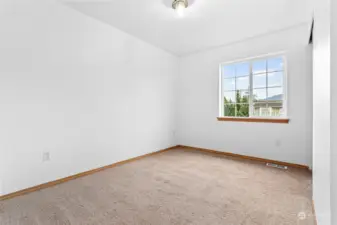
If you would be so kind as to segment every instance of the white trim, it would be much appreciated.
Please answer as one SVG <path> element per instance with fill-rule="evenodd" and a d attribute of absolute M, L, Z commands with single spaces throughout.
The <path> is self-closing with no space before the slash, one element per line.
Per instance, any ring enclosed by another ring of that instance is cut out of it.
<path fill-rule="evenodd" d="M 287 57 L 284 55 L 282 56 L 284 65 L 283 76 L 283 104 L 284 116 L 287 117 L 288 115 L 288 68 Z"/>
<path fill-rule="evenodd" d="M 223 105 L 222 103 L 224 98 L 223 94 L 224 95 L 223 91 L 222 90 L 222 66 L 220 63 L 219 68 L 219 75 L 220 73 L 219 80 L 219 95 L 218 93 L 219 101 L 219 115 L 223 115 L 224 113 L 224 109 L 222 108 L 225 108 L 221 106 Z"/>
<path fill-rule="evenodd" d="M 252 99 L 253 93 L 253 87 L 254 83 L 253 79 L 254 81 L 252 74 L 253 66 L 252 68 L 252 63 L 250 63 L 250 71 L 249 78 L 250 76 L 249 80 L 250 84 L 249 82 L 249 115 L 253 115 L 254 111 L 253 98 Z"/>

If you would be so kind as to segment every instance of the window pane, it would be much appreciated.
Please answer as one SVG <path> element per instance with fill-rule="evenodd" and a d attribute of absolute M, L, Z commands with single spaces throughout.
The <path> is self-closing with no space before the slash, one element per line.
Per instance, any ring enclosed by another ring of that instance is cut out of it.
<path fill-rule="evenodd" d="M 265 102 L 266 100 L 267 94 L 266 96 L 267 92 L 267 89 L 263 88 L 264 89 L 254 89 L 253 92 L 253 98 L 254 102 Z"/>
<path fill-rule="evenodd" d="M 239 90 L 237 91 L 236 92 L 236 103 L 249 103 L 249 90 Z"/>
<path fill-rule="evenodd" d="M 283 72 L 275 72 L 273 73 L 268 73 L 268 87 L 283 86 Z"/>
<path fill-rule="evenodd" d="M 240 64 L 236 64 L 236 76 L 238 77 L 242 76 L 246 76 L 250 74 L 250 64 L 248 63 L 238 63 Z"/>
<path fill-rule="evenodd" d="M 254 75 L 253 78 L 253 87 L 256 88 L 265 88 L 266 86 L 267 81 L 266 76 L 266 74 L 260 74 L 258 75 Z"/>
<path fill-rule="evenodd" d="M 245 76 L 247 77 L 240 77 L 236 78 L 236 89 L 239 90 L 246 89 L 244 90 L 249 89 L 249 76 Z"/>
<path fill-rule="evenodd" d="M 227 65 L 223 66 L 223 77 L 226 78 L 230 78 L 235 77 L 235 66 L 233 65 Z"/>
<path fill-rule="evenodd" d="M 224 116 L 235 117 L 235 104 L 225 104 L 224 107 Z"/>
<path fill-rule="evenodd" d="M 283 88 L 279 88 L 280 87 L 276 88 L 268 88 L 268 99 L 267 97 L 268 102 L 275 101 L 282 101 L 283 99 Z"/>
<path fill-rule="evenodd" d="M 268 117 L 270 114 L 270 110 L 267 104 L 265 103 L 254 103 L 254 108 L 253 113 L 254 115 L 252 116 L 261 117 Z"/>
<path fill-rule="evenodd" d="M 235 85 L 235 78 L 230 78 L 228 79 L 224 79 L 223 82 L 223 88 L 225 91 L 229 91 L 229 90 L 233 91 L 236 90 Z"/>
<path fill-rule="evenodd" d="M 268 59 L 268 72 L 275 71 L 282 71 L 283 69 L 283 61 L 282 57 L 280 57 L 276 58 Z"/>
<path fill-rule="evenodd" d="M 271 116 L 275 117 L 279 117 L 284 115 L 283 111 L 284 113 L 282 106 L 284 106 L 280 104 L 277 106 L 272 106 L 274 105 L 269 106 L 272 108 Z"/>
<path fill-rule="evenodd" d="M 254 103 L 254 116 L 269 117 L 279 117 L 283 115 L 283 107 L 282 102 L 277 102 L 279 103 L 267 103 L 269 104 L 262 103 L 264 104 L 258 103 Z"/>
<path fill-rule="evenodd" d="M 253 74 L 264 73 L 266 73 L 266 69 L 267 65 L 266 60 L 261 60 L 253 62 L 252 71 L 253 69 Z"/>
<path fill-rule="evenodd" d="M 283 115 L 283 88 L 268 88 L 268 105 L 270 109 L 270 116 L 279 116 Z"/>
<path fill-rule="evenodd" d="M 230 103 L 235 103 L 236 97 L 235 93 L 236 93 L 235 91 L 232 91 L 228 92 L 224 92 L 224 102 L 225 104 Z"/>
<path fill-rule="evenodd" d="M 269 116 L 278 117 L 283 115 L 283 102 L 281 101 L 277 102 L 270 102 L 268 103 L 269 111 Z"/>
<path fill-rule="evenodd" d="M 236 116 L 239 117 L 249 117 L 249 104 L 236 104 Z"/>

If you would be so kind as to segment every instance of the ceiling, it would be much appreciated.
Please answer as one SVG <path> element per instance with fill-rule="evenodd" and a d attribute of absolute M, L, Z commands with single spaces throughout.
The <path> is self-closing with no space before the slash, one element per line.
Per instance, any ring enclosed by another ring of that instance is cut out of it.
<path fill-rule="evenodd" d="M 132 35 L 172 53 L 179 56 L 213 48 L 219 46 L 226 45 L 249 38 L 285 29 L 306 23 L 310 23 L 312 19 L 312 7 L 311 0 L 193 0 L 189 0 L 190 6 L 186 9 L 185 16 L 180 19 L 171 8 L 172 0 L 62 0 L 66 4 L 75 9 L 109 24 Z"/>

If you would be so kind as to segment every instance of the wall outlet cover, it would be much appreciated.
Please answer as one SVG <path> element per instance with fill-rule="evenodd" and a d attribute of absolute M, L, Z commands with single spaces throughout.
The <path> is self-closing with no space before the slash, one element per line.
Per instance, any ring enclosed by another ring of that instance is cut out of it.
<path fill-rule="evenodd" d="M 42 160 L 43 162 L 50 161 L 50 153 L 48 152 L 43 152 Z"/>

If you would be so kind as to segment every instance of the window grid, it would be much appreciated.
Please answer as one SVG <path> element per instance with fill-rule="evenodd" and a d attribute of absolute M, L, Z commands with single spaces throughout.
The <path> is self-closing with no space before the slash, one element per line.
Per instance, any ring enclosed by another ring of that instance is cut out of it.
<path fill-rule="evenodd" d="M 255 109 L 254 107 L 256 102 L 254 100 L 254 90 L 264 89 L 266 90 L 265 97 L 265 101 L 266 109 L 272 111 L 275 109 L 269 109 L 270 101 L 270 88 L 283 88 L 281 93 L 282 97 L 281 104 L 281 108 L 285 112 L 286 91 L 285 84 L 285 72 L 286 68 L 284 56 L 272 56 L 259 59 L 265 62 L 265 72 L 253 73 L 253 64 L 258 60 L 257 58 L 252 60 L 242 61 L 241 63 L 249 63 L 249 76 L 242 75 L 238 76 L 237 72 L 237 68 L 235 66 L 234 73 L 234 77 L 230 78 L 223 78 L 223 71 L 221 68 L 221 82 L 234 78 L 235 84 L 235 90 L 223 90 L 223 85 L 221 85 L 221 100 L 222 104 L 221 116 L 226 116 L 226 106 L 234 105 L 235 114 L 234 112 L 235 117 L 238 117 L 238 109 L 237 105 L 244 105 L 248 104 L 249 113 L 248 117 L 255 117 Z M 248 99 L 248 103 L 238 103 L 237 94 L 239 90 L 240 96 L 245 96 L 241 93 L 246 89 L 238 90 L 238 84 L 237 79 L 244 77 L 249 77 L 248 91 L 249 93 Z M 280 71 L 283 75 L 281 79 L 282 85 L 269 86 L 269 78 L 270 74 L 276 73 L 280 73 Z M 269 71 L 270 64 L 269 66 L 270 60 L 274 58 L 282 58 L 283 68 L 282 70 L 277 69 Z M 264 74 L 266 78 L 265 81 L 265 87 L 254 88 L 254 76 Z M 224 101 L 224 91 L 230 92 L 228 91 L 234 92 L 234 102 L 228 103 L 226 104 Z M 230 64 L 221 64 L 221 66 L 230 65 Z M 233 65 L 240 63 L 240 62 L 235 63 L 230 63 Z M 279 111 L 279 116 L 284 116 L 282 115 Z"/>

